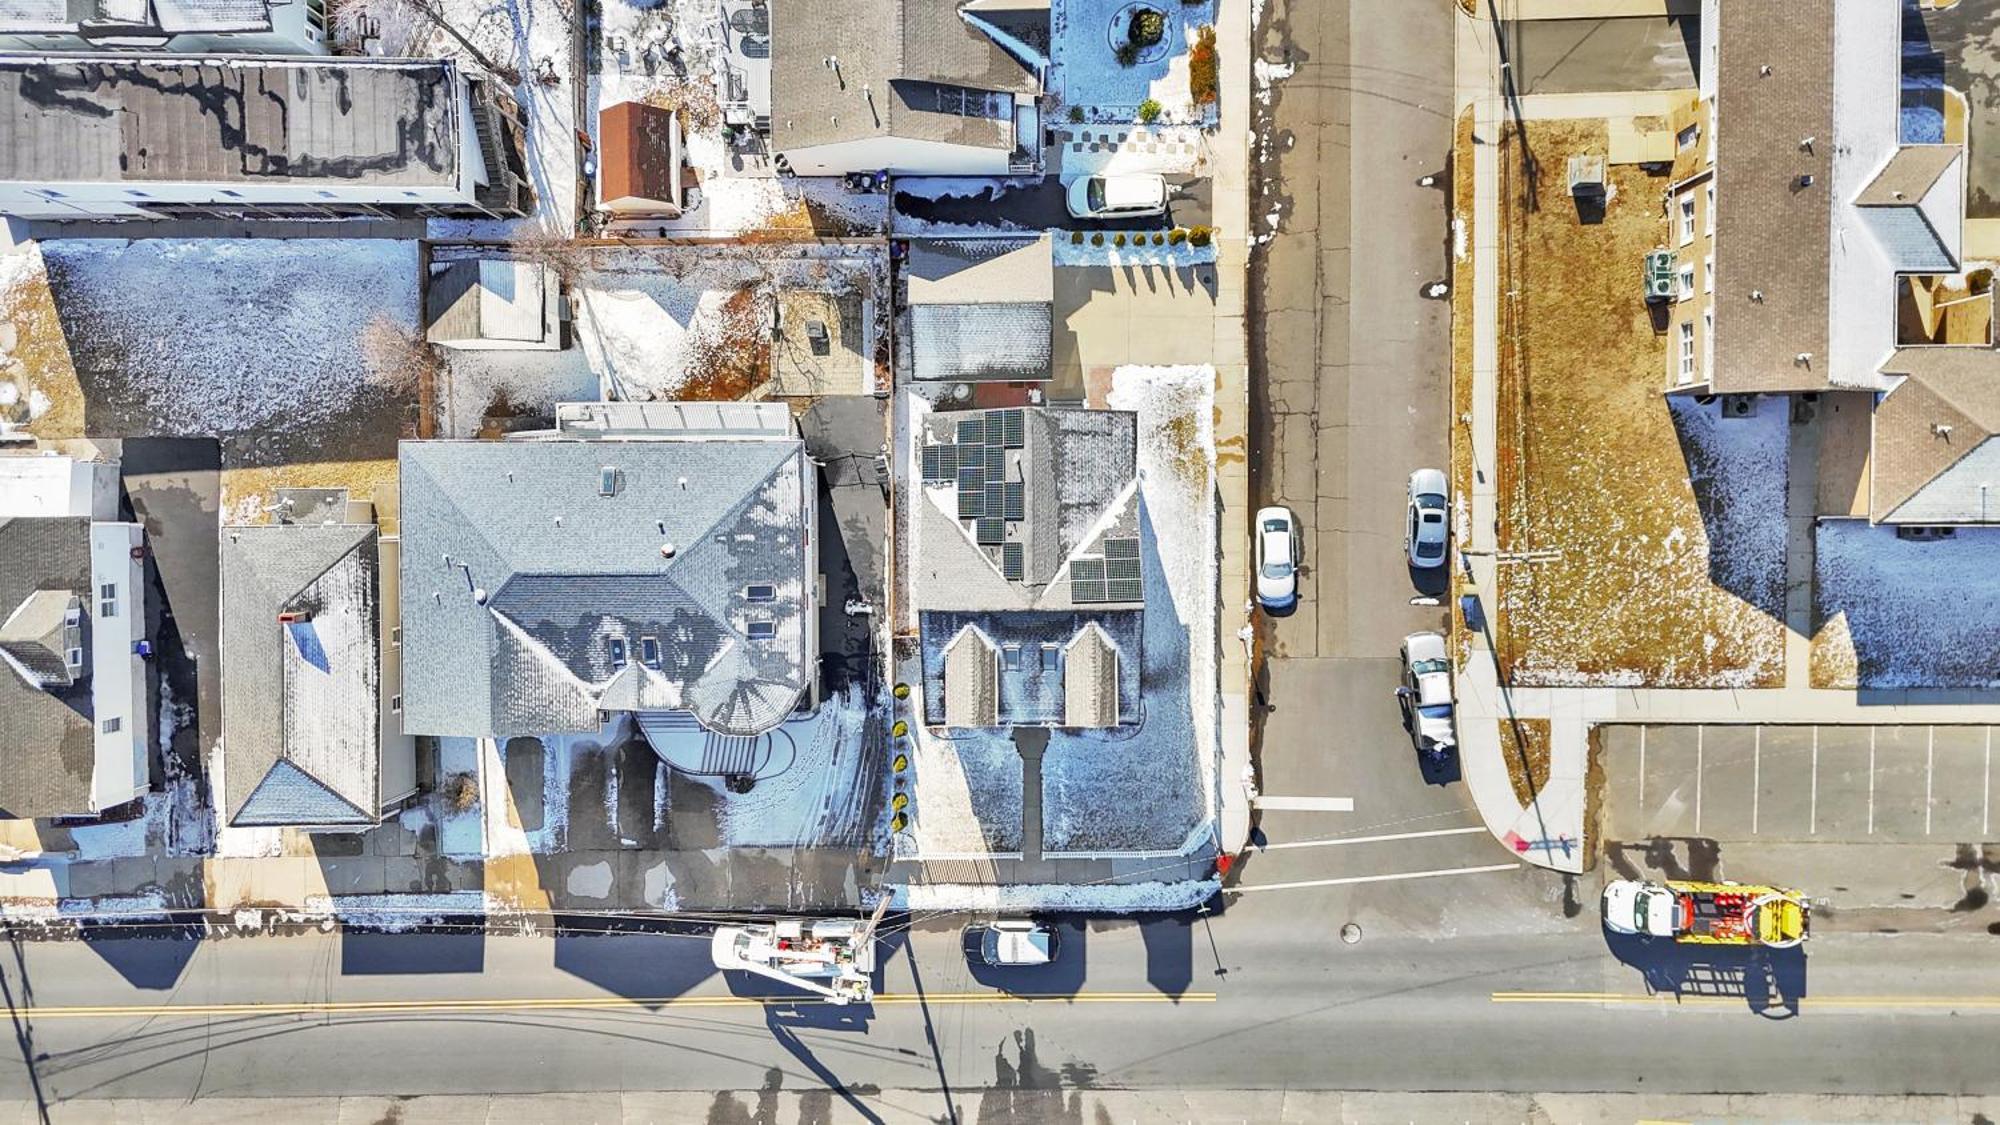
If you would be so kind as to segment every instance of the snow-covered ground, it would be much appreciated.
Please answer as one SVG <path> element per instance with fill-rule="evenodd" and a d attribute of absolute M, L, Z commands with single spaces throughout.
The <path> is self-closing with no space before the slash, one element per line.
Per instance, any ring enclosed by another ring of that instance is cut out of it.
<path fill-rule="evenodd" d="M 696 397 L 735 397 L 745 392 L 739 380 L 705 378 L 734 361 L 768 357 L 770 315 L 777 292 L 784 288 L 861 293 L 873 307 L 887 288 L 887 251 L 881 247 L 748 245 L 579 248 L 574 254 L 569 282 L 575 346 L 562 352 L 451 351 L 444 394 L 447 434 L 467 437 L 478 431 L 482 417 L 502 394 L 516 407 L 545 407 L 558 401 L 671 398 L 693 385 Z M 871 357 L 888 318 L 865 314 L 862 354 Z"/>
<path fill-rule="evenodd" d="M 454 788 L 451 780 L 460 775 L 469 775 L 475 779 L 481 777 L 493 756 L 491 740 L 456 737 L 439 738 L 438 763 L 439 776 L 445 780 L 446 799 L 440 803 L 437 813 L 440 818 L 438 841 L 439 851 L 444 855 L 458 857 L 477 857 L 486 854 L 483 807 L 486 803 L 482 795 L 463 808 L 452 808 L 449 797 Z"/>
<path fill-rule="evenodd" d="M 480 890 L 427 894 L 308 895 L 304 904 L 305 915 L 333 917 L 345 926 L 384 932 L 400 932 L 442 922 L 448 918 L 480 916 L 492 911 L 504 911 L 509 905 Z"/>
<path fill-rule="evenodd" d="M 1030 910 L 1066 910 L 1099 913 L 1136 913 L 1190 909 L 1212 898 L 1220 889 L 1219 879 L 1175 883 L 1147 882 L 1127 884 L 914 884 L 893 886 L 893 908 L 916 911 L 966 911 L 996 913 Z"/>
<path fill-rule="evenodd" d="M 1022 844 L 1022 760 L 1010 738 L 1005 733 L 961 731 L 950 738 L 937 737 L 926 727 L 913 723 L 914 737 L 908 740 L 914 786 L 910 831 L 898 840 L 911 846 L 898 849 L 928 859 L 1017 854 Z"/>
<path fill-rule="evenodd" d="M 1195 107 L 1189 89 L 1189 53 L 1200 27 L 1214 25 L 1217 8 L 1213 0 L 1191 5 L 1175 0 L 1152 0 L 1148 5 L 1166 16 L 1168 49 L 1156 60 L 1125 67 L 1117 61 L 1112 22 L 1131 6 L 1129 0 L 1054 0 L 1051 6 L 1052 64 L 1049 85 L 1064 107 L 1081 107 L 1087 121 L 1133 122 L 1141 103 L 1149 99 L 1160 102 L 1164 122 L 1207 122 L 1213 119 L 1217 106 Z"/>
<path fill-rule="evenodd" d="M 2000 529 L 1960 528 L 1952 538 L 1929 541 L 1900 540 L 1891 527 L 1871 526 L 1861 519 L 1822 520 L 1815 539 L 1817 617 L 1824 623 L 1815 648 L 1829 647 L 1829 656 L 1816 651 L 1814 664 L 1839 669 L 1838 653 L 1845 655 L 1846 676 L 1834 676 L 1830 685 L 1871 689 L 2000 687 Z"/>
<path fill-rule="evenodd" d="M 1215 262 L 1216 248 L 1213 242 L 1199 246 L 1187 241 L 1155 243 L 1148 232 L 1139 232 L 1124 246 L 1117 245 L 1113 233 L 1095 232 L 1102 240 L 1101 244 L 1087 234 L 1078 242 L 1070 231 L 1051 231 L 1054 263 L 1059 266 L 1153 266 L 1182 267 Z"/>
<path fill-rule="evenodd" d="M 53 240 L 42 244 L 52 288 L 81 378 L 91 397 L 93 432 L 128 432 L 159 436 L 209 435 L 251 430 L 288 433 L 310 429 L 346 413 L 370 387 L 357 345 L 363 328 L 378 317 L 414 332 L 418 315 L 416 245 L 388 240 L 138 240 Z"/>

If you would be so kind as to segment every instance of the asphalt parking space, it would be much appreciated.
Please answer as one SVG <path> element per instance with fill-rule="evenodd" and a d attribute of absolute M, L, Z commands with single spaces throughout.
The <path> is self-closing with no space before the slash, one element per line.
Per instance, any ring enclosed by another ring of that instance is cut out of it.
<path fill-rule="evenodd" d="M 1733 842 L 1914 843 L 1982 840 L 1990 833 L 1992 804 L 1991 728 L 1954 726 L 1652 726 L 1607 728 L 1603 736 L 1605 785 L 1602 834 L 1610 842 L 1683 837 Z"/>

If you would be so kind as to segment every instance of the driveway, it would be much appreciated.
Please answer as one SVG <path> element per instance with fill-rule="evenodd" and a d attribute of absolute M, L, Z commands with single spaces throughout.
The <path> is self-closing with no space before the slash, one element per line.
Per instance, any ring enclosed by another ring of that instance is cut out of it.
<path fill-rule="evenodd" d="M 1110 230 L 1157 230 L 1213 224 L 1212 187 L 1208 179 L 1189 175 L 1165 176 L 1168 187 L 1168 214 L 1162 217 L 1108 221 L 1078 220 L 1067 214 L 1064 181 L 1053 176 L 1036 179 L 949 179 L 949 194 L 916 177 L 899 177 L 897 183 L 910 189 L 895 192 L 893 219 L 987 227 L 1013 227 L 1029 231 L 1055 229 Z"/>
<path fill-rule="evenodd" d="M 119 454 L 124 487 L 135 518 L 143 525 L 149 556 L 148 634 L 156 640 L 155 691 L 162 678 L 175 699 L 196 701 L 196 721 L 181 732 L 168 752 L 179 755 L 189 774 L 199 769 L 200 747 L 211 744 L 220 732 L 219 687 L 219 446 L 212 439 L 133 439 L 123 440 Z M 159 699 L 151 700 L 157 716 Z"/>

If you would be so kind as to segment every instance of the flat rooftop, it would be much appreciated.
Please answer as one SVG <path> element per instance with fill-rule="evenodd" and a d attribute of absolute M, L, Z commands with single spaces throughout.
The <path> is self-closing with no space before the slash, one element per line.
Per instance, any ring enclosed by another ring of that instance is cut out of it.
<path fill-rule="evenodd" d="M 0 181 L 36 183 L 325 183 L 330 186 L 455 186 L 459 179 L 460 127 L 452 63 L 428 60 L 392 61 L 231 57 L 227 61 L 125 56 L 63 56 L 0 59 Z"/>

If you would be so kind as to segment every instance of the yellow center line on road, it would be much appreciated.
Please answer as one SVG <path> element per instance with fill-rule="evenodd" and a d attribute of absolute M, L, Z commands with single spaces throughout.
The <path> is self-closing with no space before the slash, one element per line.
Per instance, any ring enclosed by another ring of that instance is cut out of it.
<path fill-rule="evenodd" d="M 1744 1008 L 1749 1000 L 1744 996 L 1692 995 L 1678 997 L 1671 993 L 1553 992 L 1492 992 L 1490 999 L 1495 1003 L 1536 1004 L 1599 1004 L 1670 1008 L 1681 1007 L 1711 1007 Z M 2000 1010 L 2000 996 L 1829 996 L 1807 994 L 1796 1001 L 1800 1009 L 1869 1009 Z"/>
<path fill-rule="evenodd" d="M 608 997 L 410 1000 L 15 1007 L 12 1013 L 23 1019 L 158 1018 L 170 1019 L 227 1016 L 433 1014 L 553 1011 L 622 1011 L 663 1009 L 730 1008 L 831 1004 L 822 997 L 802 996 L 725 996 L 640 998 Z M 1217 997 L 1212 991 L 1174 996 L 1157 992 L 1115 992 L 1012 995 L 995 991 L 933 994 L 879 994 L 871 1001 L 876 1006 L 1058 1003 L 1067 1004 L 1144 1004 L 1213 1003 Z"/>

